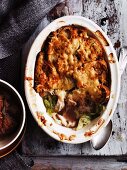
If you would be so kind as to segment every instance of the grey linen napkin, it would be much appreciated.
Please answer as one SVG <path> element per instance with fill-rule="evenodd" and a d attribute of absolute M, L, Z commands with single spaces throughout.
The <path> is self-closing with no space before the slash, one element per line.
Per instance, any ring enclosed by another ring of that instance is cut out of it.
<path fill-rule="evenodd" d="M 2 2 L 0 2 L 0 79 L 3 79 L 16 86 L 16 82 L 18 82 L 19 75 L 18 75 L 21 63 L 20 53 L 23 45 L 29 38 L 36 28 L 40 22 L 44 17 L 56 4 L 60 2 L 60 0 L 2 0 Z"/>
<path fill-rule="evenodd" d="M 40 22 L 44 25 L 43 27 L 45 27 L 45 23 L 46 16 L 54 6 L 60 2 L 62 1 L 58 0 L 1 0 L 0 5 L 0 79 L 6 80 L 7 81 L 16 87 L 20 84 L 20 80 L 21 58 L 21 50 L 26 41 L 28 40 Z M 26 160 L 20 156 L 17 152 L 13 152 L 13 153 L 1 159 L 0 160 L 0 170 L 20 169 L 27 169 L 32 165 L 31 160 L 32 159 L 26 159 Z"/>
<path fill-rule="evenodd" d="M 9 155 L 6 156 L 0 159 L 0 170 L 28 170 L 32 168 L 30 167 L 32 167 L 34 163 L 32 159 L 25 157 L 20 156 L 15 150 L 14 152 Z"/>

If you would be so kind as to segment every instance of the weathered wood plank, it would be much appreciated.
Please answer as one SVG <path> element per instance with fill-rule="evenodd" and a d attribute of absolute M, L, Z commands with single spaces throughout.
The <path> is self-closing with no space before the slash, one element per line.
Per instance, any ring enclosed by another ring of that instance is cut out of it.
<path fill-rule="evenodd" d="M 86 143 L 78 145 L 74 145 L 61 143 L 56 141 L 52 139 L 41 130 L 34 121 L 29 112 L 28 117 L 28 126 L 26 134 L 22 144 L 22 150 L 23 154 L 28 155 L 46 156 L 67 155 L 83 155 L 81 156 L 88 155 L 127 155 L 127 134 L 126 130 L 127 126 L 126 124 L 127 120 L 127 92 L 126 88 L 127 82 L 127 69 L 122 77 L 121 93 L 118 105 L 113 117 L 113 133 L 107 145 L 103 149 L 96 151 L 92 149 L 89 143 Z M 127 15 L 122 11 L 125 4 L 125 0 L 122 1 L 118 0 L 110 1 L 112 0 L 78 0 L 66 0 L 65 3 L 63 2 L 50 12 L 50 13 L 43 21 L 38 28 L 35 33 L 25 46 L 23 56 L 24 58 L 33 40 L 36 36 L 49 22 L 58 17 L 69 14 L 80 15 L 91 19 L 101 26 L 102 28 L 108 35 L 116 49 L 118 55 L 120 47 L 125 37 L 120 35 L 124 32 L 122 26 L 119 25 L 126 19 L 122 19 Z M 123 12 L 121 16 L 121 11 Z M 125 8 L 124 11 L 125 13 Z"/>
<path fill-rule="evenodd" d="M 32 157 L 33 161 L 34 159 L 34 164 L 32 168 L 32 170 L 53 170 L 51 169 L 56 170 L 56 169 L 59 170 L 103 170 L 127 170 L 127 163 L 125 162 L 119 162 L 112 158 L 111 159 L 105 158 L 99 158 L 101 157 L 96 158 L 92 158 L 72 157 L 49 157 L 51 158 L 44 157 L 34 158 Z"/>

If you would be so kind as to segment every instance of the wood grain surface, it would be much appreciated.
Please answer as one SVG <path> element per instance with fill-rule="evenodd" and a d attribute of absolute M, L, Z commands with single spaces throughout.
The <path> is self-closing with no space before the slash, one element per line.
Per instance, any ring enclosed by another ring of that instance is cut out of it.
<path fill-rule="evenodd" d="M 127 166 L 125 162 L 119 162 L 117 161 L 113 158 L 109 159 L 105 158 L 95 158 L 71 157 L 63 157 L 65 158 L 57 157 L 59 158 L 53 157 L 46 157 L 40 158 L 42 157 L 35 157 L 37 158 L 33 158 L 35 164 L 33 165 L 32 170 L 41 170 L 39 169 L 46 170 L 79 170 L 83 169 L 84 170 L 127 170 Z"/>
<path fill-rule="evenodd" d="M 113 131 L 111 137 L 109 141 L 104 148 L 98 151 L 92 149 L 89 142 L 82 144 L 74 145 L 61 143 L 51 138 L 40 129 L 37 124 L 33 119 L 29 110 L 27 113 L 27 118 L 28 122 L 26 134 L 24 139 L 22 143 L 22 155 L 32 157 L 35 163 L 32 169 L 85 169 L 96 170 L 103 169 L 107 170 L 111 169 L 115 170 L 119 169 L 123 170 L 127 169 L 127 89 L 126 91 L 127 83 L 127 68 L 122 76 L 121 91 L 117 108 L 112 119 L 113 123 Z M 96 23 L 106 32 L 108 36 L 111 40 L 114 47 L 117 53 L 117 56 L 119 56 L 119 51 L 121 46 L 126 45 L 127 40 L 127 36 L 125 34 L 125 29 L 127 28 L 125 23 L 127 18 L 127 1 L 125 0 L 65 0 L 55 7 L 43 20 L 40 24 L 36 31 L 31 38 L 26 44 L 23 50 L 23 58 L 26 59 L 29 49 L 33 41 L 38 33 L 49 23 L 53 20 L 61 16 L 68 15 L 81 15 L 88 18 L 92 20 Z M 110 157 L 102 157 L 99 156 L 109 156 Z M 98 156 L 100 157 L 94 157 L 92 156 Z M 118 160 L 120 157 L 120 163 Z M 89 158 L 86 156 L 91 156 Z M 114 158 L 112 157 L 110 156 L 115 156 Z"/>

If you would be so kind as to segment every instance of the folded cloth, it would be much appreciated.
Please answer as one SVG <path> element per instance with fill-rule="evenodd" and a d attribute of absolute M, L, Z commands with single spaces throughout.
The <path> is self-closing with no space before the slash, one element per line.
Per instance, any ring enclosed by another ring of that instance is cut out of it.
<path fill-rule="evenodd" d="M 19 73 L 20 68 L 18 67 L 21 65 L 20 61 L 20 52 L 23 45 L 29 38 L 34 31 L 37 26 L 44 17 L 54 6 L 60 2 L 62 2 L 59 0 L 22 0 L 3 0 L 0 4 L 0 79 L 3 79 L 14 85 L 19 80 L 15 79 L 19 77 L 18 73 Z"/>
<path fill-rule="evenodd" d="M 26 41 L 33 31 L 37 26 L 42 19 L 59 1 L 59 0 L 29 0 L 25 1 L 22 1 L 22 2 L 19 6 L 12 9 L 11 11 L 2 22 L 0 28 L 0 49 L 1 53 L 0 55 L 0 59 L 3 58 L 7 57 L 15 53 L 19 49 L 21 48 L 22 44 Z"/>
<path fill-rule="evenodd" d="M 27 157 L 23 157 L 19 155 L 20 154 L 15 151 L 14 151 L 9 155 L 7 155 L 7 156 L 0 159 L 0 170 L 28 170 L 32 168 L 30 167 L 32 167 L 34 163 L 32 159 Z"/>

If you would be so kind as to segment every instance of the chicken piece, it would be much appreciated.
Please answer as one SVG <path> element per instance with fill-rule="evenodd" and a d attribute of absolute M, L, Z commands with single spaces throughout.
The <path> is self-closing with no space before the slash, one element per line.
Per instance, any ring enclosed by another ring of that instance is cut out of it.
<path fill-rule="evenodd" d="M 58 97 L 58 98 L 55 108 L 56 113 L 57 112 L 61 111 L 64 107 L 65 106 L 65 102 L 64 99 L 65 101 L 66 92 L 61 90 L 56 90 L 55 93 Z"/>

